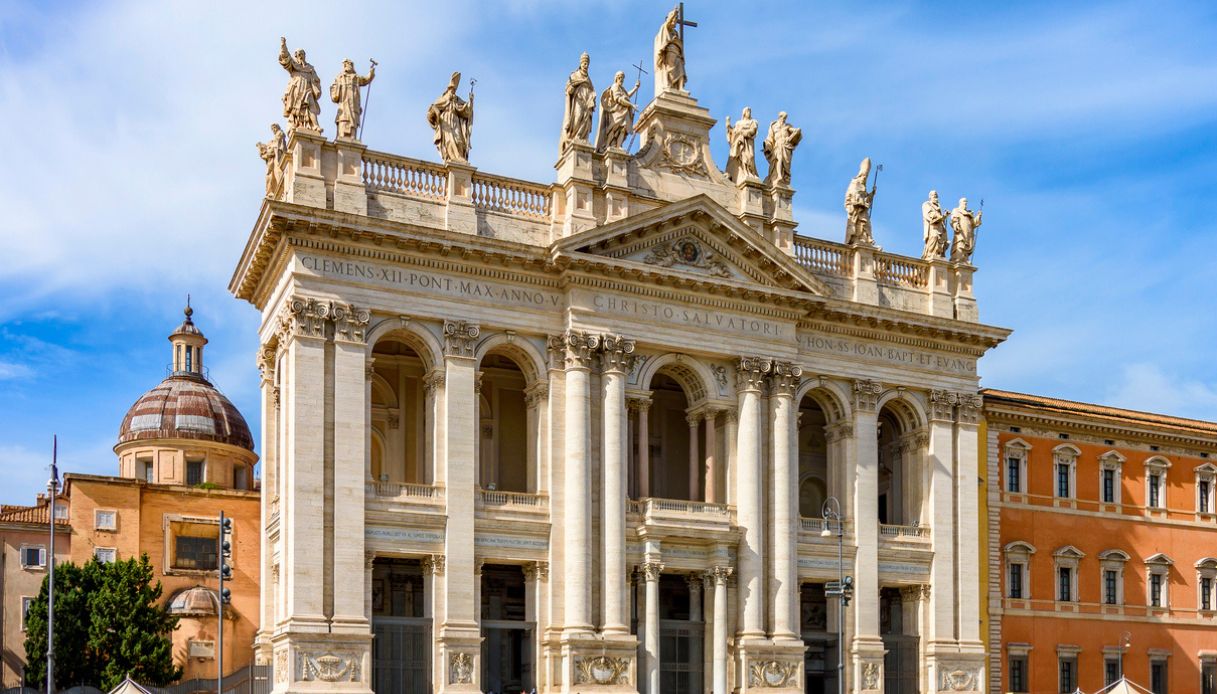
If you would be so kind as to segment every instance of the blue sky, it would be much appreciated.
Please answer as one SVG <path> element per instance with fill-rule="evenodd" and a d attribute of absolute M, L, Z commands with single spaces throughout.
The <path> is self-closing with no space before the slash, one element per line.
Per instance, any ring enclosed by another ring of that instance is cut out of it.
<path fill-rule="evenodd" d="M 276 62 L 279 35 L 307 51 L 326 85 L 348 55 L 363 69 L 370 57 L 380 61 L 363 139 L 373 149 L 435 159 L 423 112 L 455 68 L 479 82 L 472 162 L 483 170 L 541 181 L 552 180 L 564 79 L 587 49 L 598 89 L 650 52 L 652 37 L 668 6 L 662 2 L 451 2 L 418 4 L 252 3 L 0 3 L 0 130 L 6 133 L 0 195 L 0 503 L 28 503 L 45 481 L 52 433 L 58 432 L 64 469 L 113 474 L 116 430 L 129 404 L 163 377 L 169 357 L 166 335 L 179 322 L 185 294 L 193 294 L 197 321 L 211 341 L 206 355 L 213 379 L 257 428 L 256 310 L 228 296 L 225 287 L 259 207 L 263 168 L 254 147 L 279 114 L 285 75 Z M 782 109 L 805 134 L 793 164 L 799 233 L 838 240 L 843 236 L 842 194 L 863 155 L 885 164 L 874 213 L 877 240 L 888 250 L 916 255 L 920 252 L 919 204 L 933 187 L 948 201 L 985 199 L 986 220 L 978 241 L 976 287 L 983 321 L 1016 329 L 1012 338 L 982 361 L 983 385 L 1217 420 L 1217 320 L 1212 299 L 1217 256 L 1217 5 L 1203 2 L 1019 3 L 689 3 L 688 88 L 719 120 L 749 105 L 764 124 Z M 721 123 L 713 132 L 718 163 L 725 164 Z M 334 111 L 326 103 L 321 119 L 332 136 Z"/>

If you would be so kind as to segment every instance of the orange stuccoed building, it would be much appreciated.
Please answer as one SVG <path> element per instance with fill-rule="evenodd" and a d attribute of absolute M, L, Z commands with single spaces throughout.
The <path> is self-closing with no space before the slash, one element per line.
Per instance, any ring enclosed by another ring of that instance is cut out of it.
<path fill-rule="evenodd" d="M 1193 692 L 1217 694 L 1217 428 L 1217 424 L 1002 391 L 985 390 L 982 438 L 987 499 L 988 604 L 991 688 L 1003 692 L 1053 692 L 1094 691 L 1123 677 L 1154 692 Z"/>

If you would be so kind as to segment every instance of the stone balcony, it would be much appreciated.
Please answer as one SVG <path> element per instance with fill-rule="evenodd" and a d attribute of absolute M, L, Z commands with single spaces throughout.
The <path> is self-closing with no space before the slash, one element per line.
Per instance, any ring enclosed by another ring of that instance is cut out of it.
<path fill-rule="evenodd" d="M 645 498 L 627 500 L 627 525 L 636 529 L 641 535 L 699 541 L 704 540 L 722 541 L 734 537 L 736 531 L 734 527 L 734 507 L 725 504 L 697 501 L 656 498 Z"/>
<path fill-rule="evenodd" d="M 550 506 L 549 497 L 545 494 L 479 489 L 476 501 L 476 517 L 507 521 L 548 522 L 550 515 Z"/>
<path fill-rule="evenodd" d="M 381 481 L 369 481 L 365 488 L 368 506 L 390 508 L 397 512 L 444 515 L 445 511 L 445 489 L 441 486 L 424 484 Z"/>
<path fill-rule="evenodd" d="M 790 202 L 794 191 L 782 185 L 769 187 L 752 179 L 737 186 L 710 177 L 695 190 L 644 185 L 656 173 L 641 170 L 638 158 L 617 150 L 599 155 L 589 148 L 571 147 L 559 162 L 557 182 L 545 184 L 488 174 L 466 164 L 442 164 L 373 151 L 356 142 L 332 142 L 306 131 L 294 132 L 270 199 L 406 224 L 546 247 L 569 235 L 677 201 L 677 194 L 705 194 L 757 231 L 831 288 L 835 299 L 931 316 L 976 322 L 978 318 L 972 289 L 973 265 L 942 260 L 929 261 L 882 252 L 876 248 L 838 243 L 795 234 Z"/>

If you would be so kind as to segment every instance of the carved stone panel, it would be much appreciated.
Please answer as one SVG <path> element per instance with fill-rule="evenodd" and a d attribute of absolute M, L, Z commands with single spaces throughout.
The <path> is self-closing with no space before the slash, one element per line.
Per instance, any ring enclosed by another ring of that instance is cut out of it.
<path fill-rule="evenodd" d="M 473 684 L 475 664 L 475 659 L 473 653 L 463 652 L 453 652 L 449 654 L 448 673 L 448 683 L 453 685 L 468 684 Z"/>
<path fill-rule="evenodd" d="M 630 685 L 629 678 L 631 659 L 627 657 L 617 657 L 602 655 L 597 656 L 578 658 L 575 662 L 575 684 L 610 685 Z"/>
<path fill-rule="evenodd" d="M 802 663 L 793 661 L 768 660 L 751 663 L 749 669 L 749 687 L 779 688 L 799 687 L 798 677 L 801 670 Z"/>
<path fill-rule="evenodd" d="M 336 652 L 324 652 L 300 650 L 297 652 L 296 669 L 296 677 L 298 681 L 343 682 L 362 682 L 361 668 L 362 658 L 361 653 L 344 651 Z"/>

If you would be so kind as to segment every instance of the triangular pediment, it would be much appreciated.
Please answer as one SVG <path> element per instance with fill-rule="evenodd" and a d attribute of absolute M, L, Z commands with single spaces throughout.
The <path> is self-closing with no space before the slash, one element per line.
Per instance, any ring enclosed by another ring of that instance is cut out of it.
<path fill-rule="evenodd" d="M 831 291 L 826 285 L 760 234 L 707 196 L 699 195 L 559 240 L 554 247 L 555 256 L 590 257 L 625 265 L 631 265 L 650 273 L 668 273 L 709 282 L 720 282 L 759 288 L 804 292 L 817 296 L 831 296 Z"/>

